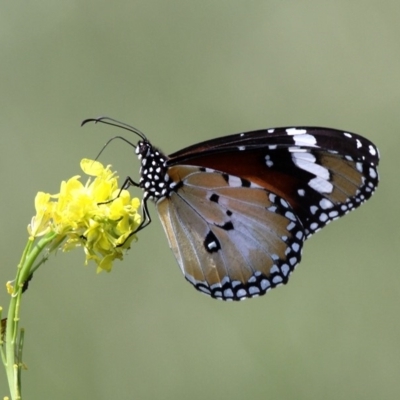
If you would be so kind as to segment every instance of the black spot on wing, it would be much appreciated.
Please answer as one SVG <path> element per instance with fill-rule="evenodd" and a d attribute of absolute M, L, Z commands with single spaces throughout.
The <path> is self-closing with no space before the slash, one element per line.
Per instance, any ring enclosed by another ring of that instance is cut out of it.
<path fill-rule="evenodd" d="M 249 180 L 245 179 L 241 179 L 241 183 L 242 187 L 249 187 L 251 186 L 251 182 Z"/>
<path fill-rule="evenodd" d="M 219 199 L 219 196 L 217 194 L 213 193 L 210 197 L 210 201 L 217 203 L 218 203 Z"/>
<path fill-rule="evenodd" d="M 212 231 L 209 231 L 204 241 L 204 246 L 207 252 L 211 253 L 219 251 L 221 248 L 220 243 L 217 238 Z"/>
<path fill-rule="evenodd" d="M 234 227 L 231 221 L 229 221 L 227 222 L 222 225 L 216 225 L 220 228 L 227 231 L 229 230 L 233 230 L 234 228 Z"/>

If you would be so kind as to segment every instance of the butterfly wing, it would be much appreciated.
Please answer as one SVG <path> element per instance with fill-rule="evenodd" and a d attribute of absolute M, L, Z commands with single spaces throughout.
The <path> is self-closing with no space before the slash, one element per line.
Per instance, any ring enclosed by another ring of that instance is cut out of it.
<path fill-rule="evenodd" d="M 168 169 L 168 174 L 176 184 L 178 189 L 169 196 L 157 202 L 157 209 L 171 247 L 185 277 L 199 290 L 215 298 L 226 300 L 238 300 L 263 294 L 270 289 L 280 284 L 286 283 L 291 272 L 300 261 L 304 232 L 302 224 L 287 201 L 268 190 L 246 180 L 214 170 L 190 166 L 179 165 Z"/>
<path fill-rule="evenodd" d="M 200 143 L 179 151 L 171 155 L 168 161 L 169 166 L 182 164 L 199 166 L 218 170 L 250 181 L 280 196 L 288 201 L 303 224 L 307 238 L 327 224 L 354 209 L 367 200 L 373 193 L 378 183 L 377 167 L 379 160 L 379 152 L 373 143 L 357 134 L 326 128 L 299 127 L 295 128 L 280 128 L 250 132 L 223 137 Z"/>

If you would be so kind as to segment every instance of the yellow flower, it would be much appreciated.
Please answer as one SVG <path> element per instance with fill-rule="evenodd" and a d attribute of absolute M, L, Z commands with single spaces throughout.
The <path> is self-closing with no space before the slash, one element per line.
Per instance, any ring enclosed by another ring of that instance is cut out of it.
<path fill-rule="evenodd" d="M 50 194 L 40 192 L 36 195 L 35 202 L 36 216 L 32 217 L 31 223 L 28 227 L 28 231 L 32 241 L 34 237 L 42 236 L 49 232 L 51 228 L 49 224 L 52 214 L 53 204 L 49 202 L 50 198 Z"/>
<path fill-rule="evenodd" d="M 141 202 L 136 198 L 131 199 L 128 191 L 118 189 L 118 182 L 116 174 L 110 170 L 110 166 L 105 167 L 97 161 L 83 159 L 80 166 L 84 172 L 92 177 L 84 185 L 80 180 L 80 176 L 75 176 L 68 180 L 61 183 L 60 193 L 55 195 L 39 192 L 36 197 L 35 202 L 36 213 L 28 227 L 28 231 L 32 240 L 51 232 L 57 233 L 57 237 L 54 241 L 56 247 L 63 242 L 61 249 L 67 251 L 82 246 L 86 255 L 86 265 L 89 260 L 94 260 L 98 266 L 97 271 L 110 271 L 112 267 L 112 261 L 123 258 L 123 253 L 137 237 L 133 234 L 140 224 L 141 216 L 137 213 Z"/>

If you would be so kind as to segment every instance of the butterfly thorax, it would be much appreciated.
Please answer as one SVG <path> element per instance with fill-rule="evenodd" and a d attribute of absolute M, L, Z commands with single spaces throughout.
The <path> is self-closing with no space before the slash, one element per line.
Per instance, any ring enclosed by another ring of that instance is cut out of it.
<path fill-rule="evenodd" d="M 139 187 L 143 189 L 145 199 L 150 199 L 156 202 L 169 196 L 176 184 L 172 180 L 168 174 L 167 157 L 157 149 L 152 146 L 148 141 L 139 141 L 136 149 L 136 153 L 141 163 Z"/>

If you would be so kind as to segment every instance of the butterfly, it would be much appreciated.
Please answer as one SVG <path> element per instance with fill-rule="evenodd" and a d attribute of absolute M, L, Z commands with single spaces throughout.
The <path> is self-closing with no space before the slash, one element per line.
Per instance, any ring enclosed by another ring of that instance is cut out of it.
<path fill-rule="evenodd" d="M 146 205 L 150 199 L 154 202 L 171 248 L 185 277 L 196 289 L 213 298 L 225 300 L 241 300 L 262 295 L 271 289 L 287 282 L 293 270 L 300 263 L 304 241 L 329 223 L 355 209 L 371 197 L 378 184 L 379 151 L 373 143 L 360 135 L 335 129 L 315 127 L 285 127 L 247 132 L 218 138 L 192 145 L 167 156 L 151 144 L 144 134 L 136 128 L 107 117 L 84 120 L 82 125 L 88 122 L 99 122 L 129 130 L 139 136 L 139 142 L 134 146 L 141 164 L 138 184 L 128 177 L 123 189 L 133 185 L 143 189 L 143 221 L 138 231 L 152 222 Z"/>

